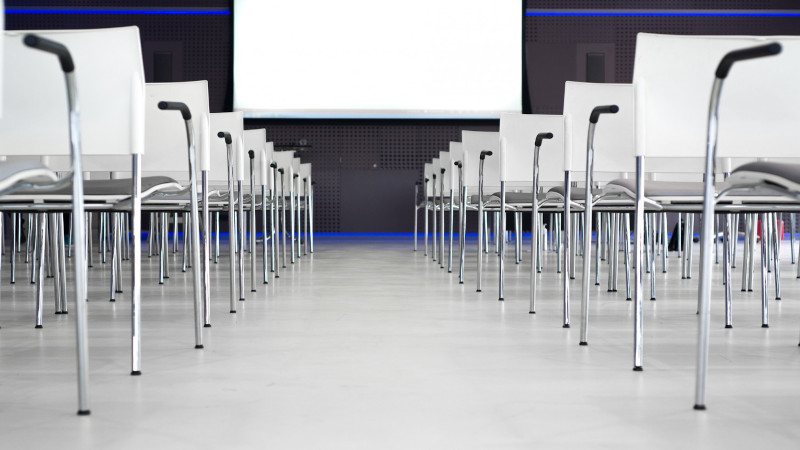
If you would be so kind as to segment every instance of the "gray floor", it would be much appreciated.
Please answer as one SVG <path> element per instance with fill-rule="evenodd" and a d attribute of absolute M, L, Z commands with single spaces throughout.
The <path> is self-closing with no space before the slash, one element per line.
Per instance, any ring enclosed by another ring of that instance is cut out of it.
<path fill-rule="evenodd" d="M 106 300 L 107 275 L 101 267 L 92 268 L 90 285 L 91 417 L 76 417 L 73 316 L 55 316 L 48 301 L 44 329 L 34 330 L 31 284 L 7 285 L 8 265 L 4 261 L 0 327 L 0 448 L 101 448 L 105 449 L 258 448 L 436 449 L 537 448 L 794 448 L 799 447 L 800 375 L 800 283 L 787 256 L 783 268 L 783 301 L 770 300 L 771 328 L 761 329 L 758 292 L 740 293 L 741 273 L 735 272 L 735 329 L 723 329 L 720 295 L 714 301 L 708 412 L 693 411 L 697 279 L 681 281 L 674 254 L 668 275 L 658 275 L 659 300 L 645 304 L 645 372 L 632 372 L 632 305 L 622 293 L 608 294 L 605 285 L 594 287 L 589 347 L 578 347 L 579 280 L 573 281 L 573 329 L 561 329 L 559 276 L 554 273 L 555 255 L 548 254 L 540 285 L 538 314 L 528 315 L 529 262 L 516 266 L 509 257 L 505 302 L 496 301 L 496 258 L 488 256 L 484 293 L 475 293 L 474 255 L 470 256 L 465 286 L 419 251 L 411 252 L 411 237 L 318 238 L 315 255 L 302 258 L 268 286 L 258 285 L 258 293 L 248 293 L 237 314 L 228 314 L 226 260 L 213 267 L 213 327 L 206 330 L 206 350 L 194 350 L 190 276 L 174 269 L 166 285 L 158 286 L 156 258 L 144 260 L 143 317 L 143 376 L 129 377 L 129 305 L 126 291 L 114 305 Z"/>

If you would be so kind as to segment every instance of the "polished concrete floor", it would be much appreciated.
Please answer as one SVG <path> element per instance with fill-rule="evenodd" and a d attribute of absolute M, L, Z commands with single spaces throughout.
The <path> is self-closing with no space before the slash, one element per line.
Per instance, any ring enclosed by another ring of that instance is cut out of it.
<path fill-rule="evenodd" d="M 579 347 L 579 279 L 573 281 L 573 328 L 561 328 L 560 290 L 554 255 L 548 253 L 541 276 L 537 315 L 528 314 L 529 261 L 518 266 L 508 257 L 505 302 L 497 302 L 497 258 L 487 255 L 484 291 L 476 294 L 474 243 L 470 248 L 466 284 L 461 284 L 420 250 L 412 252 L 411 236 L 318 236 L 314 255 L 305 256 L 239 304 L 239 313 L 229 315 L 226 259 L 212 267 L 213 327 L 205 330 L 205 350 L 194 350 L 190 275 L 176 271 L 179 255 L 173 255 L 172 278 L 158 286 L 156 258 L 143 260 L 143 376 L 130 377 L 128 288 L 114 304 L 107 301 L 107 270 L 96 264 L 90 282 L 91 417 L 75 416 L 74 315 L 56 316 L 48 301 L 44 329 L 35 330 L 31 284 L 7 285 L 8 264 L 4 261 L 0 322 L 0 448 L 194 449 L 199 448 L 364 449 L 675 448 L 797 448 L 800 441 L 800 347 L 800 284 L 787 255 L 783 263 L 783 301 L 770 300 L 771 328 L 761 329 L 758 292 L 744 293 L 735 288 L 734 329 L 723 329 L 720 276 L 716 274 L 707 412 L 693 411 L 697 279 L 682 280 L 673 254 L 668 275 L 658 274 L 658 300 L 645 305 L 645 371 L 632 372 L 632 302 L 625 302 L 624 291 L 607 293 L 605 284 L 592 288 L 590 346 Z M 735 272 L 734 287 L 739 287 L 741 272 Z"/>

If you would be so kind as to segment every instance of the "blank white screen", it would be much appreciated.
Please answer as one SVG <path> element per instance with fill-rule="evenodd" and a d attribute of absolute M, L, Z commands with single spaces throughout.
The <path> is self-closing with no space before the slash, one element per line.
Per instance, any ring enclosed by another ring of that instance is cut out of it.
<path fill-rule="evenodd" d="M 234 109 L 243 111 L 247 117 L 433 118 L 497 118 L 501 112 L 521 112 L 522 60 L 522 6 L 520 0 L 407 0 L 390 3 L 372 0 L 234 0 Z"/>

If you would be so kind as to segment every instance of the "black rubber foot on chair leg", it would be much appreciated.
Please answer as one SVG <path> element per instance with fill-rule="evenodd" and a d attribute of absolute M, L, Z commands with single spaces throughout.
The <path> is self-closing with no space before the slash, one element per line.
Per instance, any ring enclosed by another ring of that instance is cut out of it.
<path fill-rule="evenodd" d="M 727 329 L 731 329 L 734 327 L 731 325 L 725 325 L 725 328 Z"/>
<path fill-rule="evenodd" d="M 563 327 L 561 328 L 570 328 L 570 324 L 565 324 L 561 326 Z"/>
<path fill-rule="evenodd" d="M 459 284 L 464 284 L 464 282 L 463 281 L 459 281 Z"/>
<path fill-rule="evenodd" d="M 279 275 L 275 275 L 274 279 L 275 277 L 276 279 L 281 277 Z"/>
<path fill-rule="evenodd" d="M 243 301 L 241 302 L 245 301 L 245 298 L 240 298 L 239 301 Z"/>
<path fill-rule="evenodd" d="M 142 374 L 142 372 L 138 370 L 133 370 L 135 371 L 131 371 L 130 375 L 133 376 L 141 376 Z"/>
<path fill-rule="evenodd" d="M 230 310 L 230 313 L 233 314 L 237 313 L 237 311 L 235 310 Z"/>
<path fill-rule="evenodd" d="M 164 283 L 165 282 L 159 281 L 159 285 L 163 285 Z"/>
<path fill-rule="evenodd" d="M 500 297 L 499 299 L 498 297 L 498 301 L 504 301 L 504 298 Z"/>
<path fill-rule="evenodd" d="M 776 301 L 780 301 L 781 299 L 781 297 L 776 297 L 775 299 Z"/>
<path fill-rule="evenodd" d="M 252 288 L 251 292 L 257 292 L 257 290 L 253 289 Z"/>
<path fill-rule="evenodd" d="M 706 406 L 704 405 L 694 405 L 693 409 L 696 410 L 700 411 L 704 411 L 706 410 Z"/>
<path fill-rule="evenodd" d="M 35 325 L 35 329 L 42 329 L 43 327 L 43 325 Z"/>
<path fill-rule="evenodd" d="M 760 327 L 765 328 L 769 328 L 769 324 L 762 324 L 762 326 Z"/>
<path fill-rule="evenodd" d="M 627 297 L 626 300 L 627 301 L 632 301 L 632 298 L 631 297 Z"/>
<path fill-rule="evenodd" d="M 633 368 L 633 372 L 634 371 L 640 372 L 643 371 L 643 367 L 641 366 L 634 366 Z"/>
<path fill-rule="evenodd" d="M 747 290 L 745 289 L 741 289 L 741 292 L 747 292 Z"/>
<path fill-rule="evenodd" d="M 578 344 L 581 346 L 588 346 L 588 342 L 585 342 L 583 341 Z"/>
<path fill-rule="evenodd" d="M 91 412 L 90 410 L 79 410 L 77 413 L 77 415 L 82 416 L 88 416 L 92 413 Z"/>
<path fill-rule="evenodd" d="M 193 348 L 198 349 L 202 349 L 205 347 L 201 344 L 197 345 Z"/>
<path fill-rule="evenodd" d="M 536 314 L 536 312 L 534 311 L 529 311 L 529 314 Z"/>
<path fill-rule="evenodd" d="M 56 311 L 55 314 L 58 315 L 64 314 L 60 311 Z"/>
<path fill-rule="evenodd" d="M 121 290 L 116 290 L 115 293 L 123 293 L 123 291 Z"/>
<path fill-rule="evenodd" d="M 595 285 L 595 286 L 599 286 L 601 284 L 596 282 Z M 573 279 L 575 278 L 570 278 Z"/>
<path fill-rule="evenodd" d="M 15 282 L 13 281 L 11 282 L 9 283 L 11 284 L 15 284 Z"/>
<path fill-rule="evenodd" d="M 481 293 L 479 292 L 483 292 L 479 289 L 477 289 L 476 292 Z"/>
<path fill-rule="evenodd" d="M 110 299 L 109 302 L 114 302 L 117 300 L 113 299 Z"/>
<path fill-rule="evenodd" d="M 656 298 L 655 297 L 651 297 L 650 300 L 652 301 L 656 301 Z"/>
<path fill-rule="evenodd" d="M 752 289 L 748 289 L 747 292 L 753 292 L 753 290 Z"/>
<path fill-rule="evenodd" d="M 205 324 L 204 325 L 205 328 L 210 328 L 212 325 L 209 323 Z"/>

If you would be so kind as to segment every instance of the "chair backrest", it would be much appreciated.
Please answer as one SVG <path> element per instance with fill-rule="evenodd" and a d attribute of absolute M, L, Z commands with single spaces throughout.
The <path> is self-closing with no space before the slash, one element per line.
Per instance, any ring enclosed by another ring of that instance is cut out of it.
<path fill-rule="evenodd" d="M 201 180 L 200 171 L 207 170 L 210 164 L 210 156 L 209 152 L 211 137 L 209 131 L 209 113 L 208 84 L 206 80 L 198 81 L 166 83 L 150 83 L 146 84 L 145 139 L 145 147 L 148 154 L 143 158 L 142 169 L 147 174 L 157 173 L 167 174 L 180 181 L 188 180 L 188 164 L 187 141 L 184 121 L 180 113 L 173 111 L 162 111 L 157 106 L 160 101 L 171 101 L 185 103 L 190 110 L 195 142 L 197 179 Z"/>
<path fill-rule="evenodd" d="M 430 163 L 424 163 L 424 177 L 423 182 L 425 187 L 426 185 L 427 187 L 425 195 L 429 197 L 433 195 L 433 179 L 432 175 L 434 170 L 432 162 Z M 427 184 L 424 180 L 427 179 Z"/>
<path fill-rule="evenodd" d="M 248 160 L 246 164 L 246 177 L 249 185 L 250 174 L 249 165 L 249 156 L 248 152 L 252 150 L 254 154 L 253 168 L 254 174 L 254 181 L 255 185 L 266 184 L 261 181 L 269 178 L 264 172 L 262 166 L 268 165 L 264 160 L 267 145 L 266 138 L 266 129 L 252 129 L 243 131 L 243 149 Z M 260 188 L 255 191 L 260 193 Z"/>
<path fill-rule="evenodd" d="M 449 143 L 450 163 L 450 168 L 452 171 L 452 175 L 450 178 L 450 185 L 453 190 L 454 197 L 460 197 L 459 186 L 458 168 L 454 164 L 459 161 L 464 164 L 465 155 L 463 150 L 463 146 L 461 142 L 452 141 Z"/>
<path fill-rule="evenodd" d="M 625 172 L 635 172 L 634 143 L 634 108 L 633 85 L 627 84 L 589 83 L 581 82 L 566 82 L 564 103 L 565 129 L 566 136 L 564 158 L 564 170 L 585 174 L 586 166 L 586 152 L 590 113 L 596 106 L 617 105 L 620 110 L 615 114 L 603 114 L 597 123 L 594 139 L 594 169 L 596 181 L 605 179 L 600 173 L 606 172 L 606 178 L 614 178 Z"/>
<path fill-rule="evenodd" d="M 453 184 L 454 166 L 452 160 L 452 155 L 447 151 L 440 151 L 439 155 L 440 169 L 444 169 L 446 173 L 442 174 L 439 170 L 437 177 L 442 177 L 444 195 L 450 197 L 450 190 Z M 438 185 L 442 187 L 442 184 Z"/>
<path fill-rule="evenodd" d="M 208 178 L 210 184 L 227 184 L 227 147 L 224 139 L 217 137 L 219 132 L 227 132 L 231 135 L 234 157 L 232 162 L 233 166 L 234 181 L 245 181 L 244 160 L 247 156 L 244 150 L 242 137 L 243 133 L 243 119 L 242 112 L 229 112 L 225 113 L 210 113 L 210 123 L 209 128 L 211 137 L 210 156 L 210 162 Z"/>
<path fill-rule="evenodd" d="M 276 163 L 278 168 L 284 170 L 283 181 L 283 193 L 288 195 L 289 193 L 293 192 L 293 185 L 292 181 L 294 172 L 293 163 L 295 152 L 293 151 L 275 151 L 273 154 L 273 159 Z M 280 194 L 281 184 L 281 178 L 279 173 L 278 175 L 277 184 L 279 192 Z"/>
<path fill-rule="evenodd" d="M 81 150 L 83 155 L 121 155 L 142 154 L 144 150 L 144 75 L 138 27 L 124 27 L 119 28 L 84 30 L 58 30 L 34 31 L 39 36 L 59 42 L 68 48 L 74 61 L 80 116 Z M 2 109 L 5 113 L 0 121 L 0 140 L 5 155 L 70 155 L 67 99 L 63 72 L 55 55 L 29 48 L 23 44 L 23 37 L 31 31 L 6 31 L 4 35 L 2 75 Z"/>
<path fill-rule="evenodd" d="M 302 163 L 300 166 L 300 173 L 299 171 L 300 179 L 300 184 L 301 194 L 308 194 L 312 180 L 312 163 Z M 305 181 L 305 191 L 304 188 L 304 179 Z"/>
<path fill-rule="evenodd" d="M 680 36 L 640 33 L 637 37 L 633 82 L 636 87 L 636 153 L 649 157 L 705 157 L 710 96 L 717 66 L 727 52 L 778 41 L 784 47 L 779 55 L 735 63 L 722 87 L 719 113 L 717 157 L 762 157 L 797 156 L 800 146 L 792 131 L 800 122 L 800 85 L 797 80 L 800 69 L 800 36 Z"/>
<path fill-rule="evenodd" d="M 500 158 L 500 163 L 505 163 L 505 180 L 508 188 L 520 188 L 529 190 L 532 188 L 534 151 L 536 138 L 539 133 L 552 133 L 554 138 L 542 141 L 539 160 L 539 180 L 542 185 L 555 183 L 563 181 L 564 143 L 564 116 L 558 115 L 545 115 L 502 113 L 500 120 L 500 136 L 502 144 L 500 151 L 506 153 L 505 158 Z"/>
<path fill-rule="evenodd" d="M 494 155 L 485 157 L 484 168 L 484 180 L 496 180 L 491 184 L 484 182 L 484 194 L 488 196 L 499 189 L 499 183 L 500 167 L 498 153 L 500 145 L 499 132 L 492 132 L 472 131 L 464 130 L 462 133 L 462 147 L 465 155 L 464 162 L 464 184 L 468 187 L 470 194 L 477 194 L 477 190 L 479 183 L 479 175 L 480 153 L 485 150 L 492 151 Z"/>

